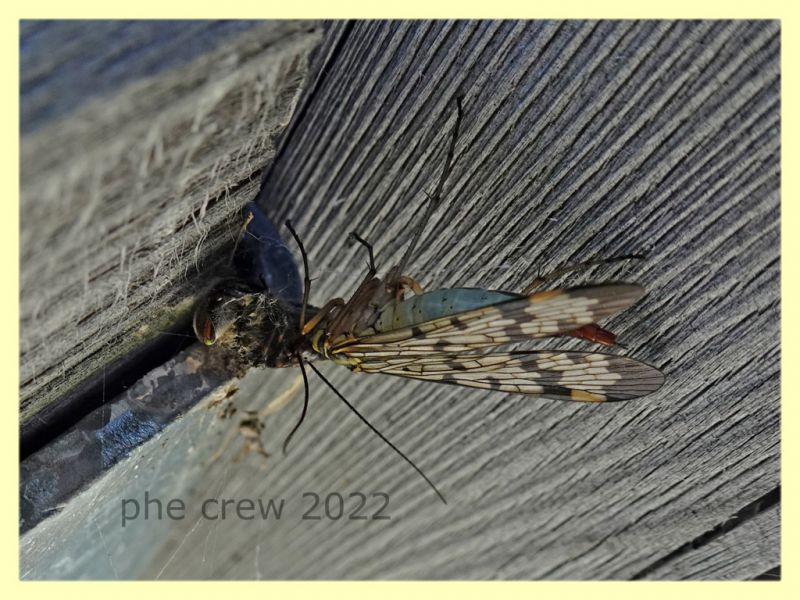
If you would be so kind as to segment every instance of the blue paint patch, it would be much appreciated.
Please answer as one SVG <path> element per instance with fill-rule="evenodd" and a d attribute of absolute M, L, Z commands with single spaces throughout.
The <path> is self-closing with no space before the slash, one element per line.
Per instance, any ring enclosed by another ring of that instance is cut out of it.
<path fill-rule="evenodd" d="M 128 410 L 112 420 L 101 429 L 97 431 L 95 435 L 100 444 L 104 469 L 108 468 L 127 456 L 130 451 L 150 439 L 166 425 Z"/>
<path fill-rule="evenodd" d="M 248 224 L 247 230 L 248 234 L 241 236 L 234 261 L 240 277 L 255 289 L 266 289 L 274 296 L 288 303 L 301 304 L 303 297 L 303 288 L 299 271 L 292 255 L 276 228 L 255 202 L 248 202 L 242 210 L 242 219 L 246 220 L 248 213 L 253 215 L 252 221 Z"/>

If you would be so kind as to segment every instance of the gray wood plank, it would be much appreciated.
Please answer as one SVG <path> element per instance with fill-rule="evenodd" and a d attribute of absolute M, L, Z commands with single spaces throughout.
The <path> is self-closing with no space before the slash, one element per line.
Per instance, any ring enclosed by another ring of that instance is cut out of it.
<path fill-rule="evenodd" d="M 305 75 L 308 55 L 320 39 L 318 26 L 310 22 L 275 22 L 251 29 L 190 63 L 132 83 L 114 95 L 88 102 L 67 117 L 21 138 L 21 417 L 23 425 L 61 396 L 169 326 L 190 308 L 193 296 L 203 286 L 197 276 L 233 234 L 225 225 L 257 191 L 259 170 L 274 156 L 274 142 L 289 120 Z"/>
<path fill-rule="evenodd" d="M 780 539 L 780 507 L 775 505 L 715 540 L 683 555 L 662 568 L 653 571 L 647 577 L 653 579 L 664 578 L 738 580 L 755 572 L 763 573 L 771 569 L 780 562 L 780 546 L 776 541 Z"/>
<path fill-rule="evenodd" d="M 190 62 L 231 37 L 262 24 L 258 21 L 144 20 L 20 20 L 20 129 L 25 134 L 73 110 L 90 98 L 119 91 L 123 85 Z"/>
<path fill-rule="evenodd" d="M 349 373 L 333 366 L 321 366 L 339 389 L 427 472 L 449 499 L 444 507 L 411 470 L 376 439 L 321 384 L 313 386 L 311 412 L 288 458 L 277 455 L 281 442 L 300 412 L 297 401 L 266 419 L 262 440 L 274 454 L 265 464 L 254 457 L 232 465 L 234 443 L 225 457 L 207 464 L 235 423 L 186 417 L 166 433 L 143 448 L 126 468 L 150 464 L 156 456 L 182 473 L 182 486 L 138 470 L 136 487 L 103 487 L 102 506 L 117 504 L 125 493 L 178 494 L 196 508 L 205 498 L 287 498 L 285 517 L 267 522 L 190 518 L 174 523 L 136 523 L 122 532 L 113 509 L 92 522 L 108 541 L 121 541 L 87 571 L 94 577 L 225 578 L 445 578 L 628 579 L 779 486 L 779 43 L 778 22 L 357 22 L 348 33 L 268 174 L 261 202 L 275 223 L 291 216 L 309 251 L 315 304 L 353 289 L 363 274 L 363 250 L 346 239 L 354 228 L 376 245 L 378 265 L 388 267 L 408 242 L 408 227 L 438 175 L 456 93 L 465 93 L 465 128 L 457 143 L 455 171 L 409 271 L 427 287 L 468 286 L 520 290 L 540 271 L 592 257 L 646 251 L 649 259 L 572 277 L 570 282 L 620 279 L 641 282 L 650 292 L 639 304 L 608 322 L 633 356 L 664 368 L 668 381 L 658 395 L 619 405 L 584 406 Z M 724 542 L 664 564 L 653 578 L 755 578 L 778 557 L 777 509 L 728 538 L 764 553 L 754 561 Z M 302 521 L 307 493 L 388 492 L 390 521 Z M 252 372 L 235 397 L 240 407 L 263 407 L 297 382 L 297 373 Z M 53 530 L 87 532 L 76 518 L 80 503 L 35 528 L 25 540 L 38 548 Z M 125 570 L 111 568 L 137 537 L 147 541 L 149 559 Z M 39 562 L 39 577 L 63 550 L 52 546 Z M 59 576 L 85 576 L 86 570 L 62 568 Z M 547 343 L 548 347 L 581 347 L 579 341 Z"/>

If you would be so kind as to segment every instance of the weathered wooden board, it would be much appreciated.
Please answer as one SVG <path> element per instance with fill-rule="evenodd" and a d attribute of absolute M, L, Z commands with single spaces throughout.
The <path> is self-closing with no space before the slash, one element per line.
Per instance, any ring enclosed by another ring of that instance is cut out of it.
<path fill-rule="evenodd" d="M 25 135 L 77 109 L 89 99 L 117 93 L 124 86 L 191 62 L 205 54 L 209 54 L 222 43 L 253 27 L 263 26 L 263 22 L 249 21 L 162 20 L 158 21 L 125 20 L 21 20 L 19 24 L 20 44 L 20 128 Z"/>
<path fill-rule="evenodd" d="M 134 80 L 110 98 L 107 94 L 81 104 L 64 118 L 40 126 L 21 138 L 21 418 L 24 426 L 56 400 L 174 323 L 189 307 L 202 269 L 235 234 L 224 225 L 257 192 L 260 170 L 273 155 L 275 139 L 290 119 L 306 73 L 308 55 L 320 40 L 319 26 L 310 22 L 280 22 L 251 27 L 211 51 L 163 73 Z M 92 54 L 92 33 L 78 58 L 65 49 L 67 58 L 101 63 L 96 79 L 113 72 L 112 66 L 145 62 L 150 44 L 141 49 L 136 59 L 123 60 L 129 38 L 109 50 L 106 62 Z M 54 64 L 22 79 L 62 80 L 57 59 Z M 36 96 L 30 104 L 45 102 Z"/>
<path fill-rule="evenodd" d="M 278 456 L 279 445 L 300 411 L 296 402 L 266 419 L 265 445 L 276 454 L 265 463 L 253 457 L 232 465 L 235 443 L 222 458 L 210 460 L 235 424 L 221 424 L 200 407 L 23 538 L 24 577 L 295 578 L 516 578 L 585 579 L 754 577 L 779 561 L 779 510 L 773 508 L 711 542 L 648 569 L 779 485 L 779 61 L 780 31 L 777 22 L 362 22 L 334 27 L 317 58 L 326 57 L 268 174 L 260 201 L 276 224 L 291 216 L 310 253 L 314 303 L 350 292 L 363 274 L 363 249 L 346 241 L 354 228 L 375 244 L 379 265 L 389 267 L 408 240 L 408 227 L 438 175 L 456 93 L 464 93 L 465 125 L 456 147 L 455 170 L 410 270 L 427 288 L 462 285 L 520 290 L 540 271 L 591 257 L 646 251 L 648 260 L 571 277 L 570 281 L 621 279 L 643 283 L 650 293 L 640 304 L 608 322 L 627 347 L 627 354 L 662 367 L 669 379 L 659 394 L 628 404 L 591 406 L 555 402 L 356 374 L 331 366 L 322 367 L 343 393 L 423 468 L 449 498 L 444 507 L 412 471 L 375 438 L 317 381 L 310 413 L 288 458 Z M 181 521 L 120 523 L 120 500 L 145 491 L 164 499 L 178 496 L 195 509 L 207 498 L 286 499 L 286 512 L 279 521 L 207 520 L 194 515 Z M 389 493 L 387 521 L 301 520 L 310 504 L 302 493 Z M 235 399 L 241 408 L 264 406 L 297 382 L 297 373 L 256 371 L 247 377 Z M 77 561 L 69 551 L 100 535 L 105 544 Z"/>
<path fill-rule="evenodd" d="M 690 551 L 645 575 L 651 580 L 665 577 L 685 579 L 703 579 L 707 578 L 731 580 L 740 580 L 743 573 L 748 574 L 760 571 L 765 574 L 780 562 L 780 546 L 776 542 L 780 537 L 779 525 L 780 521 L 779 506 L 775 505 L 739 525 L 724 535 L 694 550 Z"/>

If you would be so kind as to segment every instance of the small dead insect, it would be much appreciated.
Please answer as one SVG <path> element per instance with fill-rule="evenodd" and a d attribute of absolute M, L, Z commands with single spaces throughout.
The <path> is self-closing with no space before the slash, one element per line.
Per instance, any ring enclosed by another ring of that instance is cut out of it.
<path fill-rule="evenodd" d="M 359 418 L 418 472 L 446 504 L 444 496 L 416 465 L 363 417 L 318 370 L 310 358 L 331 360 L 358 372 L 377 373 L 475 388 L 585 402 L 623 401 L 644 396 L 657 390 L 665 379 L 658 369 L 627 357 L 599 353 L 555 350 L 531 351 L 490 351 L 496 347 L 541 337 L 571 336 L 612 347 L 617 337 L 596 323 L 629 307 L 645 293 L 639 285 L 618 283 L 538 292 L 534 291 L 556 275 L 587 266 L 638 257 L 628 256 L 580 264 L 540 277 L 520 293 L 470 288 L 451 288 L 425 292 L 416 281 L 403 272 L 438 201 L 453 163 L 455 145 L 462 116 L 461 101 L 457 99 L 457 115 L 447 149 L 444 167 L 434 193 L 427 197 L 427 208 L 401 261 L 382 278 L 377 276 L 372 246 L 354 232 L 353 237 L 369 252 L 368 272 L 349 300 L 334 298 L 318 309 L 308 304 L 311 283 L 305 249 L 290 222 L 285 223 L 301 251 L 304 269 L 304 291 L 299 294 L 299 276 L 290 276 L 279 290 L 262 276 L 225 281 L 214 289 L 196 311 L 194 322 L 196 336 L 207 345 L 219 343 L 236 352 L 241 365 L 275 367 L 300 366 L 306 388 L 301 417 L 284 442 L 284 453 L 307 413 L 309 393 L 305 365 L 309 366 Z M 245 228 L 266 219 L 254 205 L 247 206 Z M 246 231 L 243 242 L 271 237 Z M 289 253 L 287 248 L 275 245 L 272 250 Z"/>

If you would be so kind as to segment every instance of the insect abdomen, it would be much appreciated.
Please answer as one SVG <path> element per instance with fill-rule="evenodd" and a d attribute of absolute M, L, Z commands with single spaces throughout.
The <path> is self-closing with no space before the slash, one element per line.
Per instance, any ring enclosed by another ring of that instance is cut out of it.
<path fill-rule="evenodd" d="M 409 298 L 398 303 L 391 302 L 381 309 L 380 315 L 374 326 L 375 332 L 384 332 L 413 325 L 445 316 L 479 308 L 518 298 L 521 295 L 508 292 L 492 291 L 476 288 L 447 288 L 433 291 Z"/>

